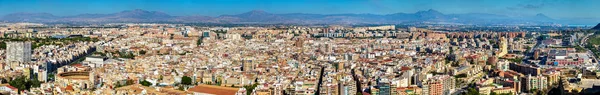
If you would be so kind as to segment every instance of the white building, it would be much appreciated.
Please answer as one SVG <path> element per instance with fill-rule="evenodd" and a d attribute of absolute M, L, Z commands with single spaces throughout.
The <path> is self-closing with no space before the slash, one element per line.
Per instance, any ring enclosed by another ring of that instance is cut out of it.
<path fill-rule="evenodd" d="M 89 62 L 89 65 L 92 67 L 100 67 L 104 65 L 104 61 L 108 60 L 106 59 L 108 58 L 101 57 L 89 56 L 91 57 L 86 57 L 84 61 L 85 62 Z"/>
<path fill-rule="evenodd" d="M 6 63 L 29 63 L 31 60 L 31 42 L 7 42 L 6 57 Z"/>
<path fill-rule="evenodd" d="M 0 94 L 1 94 L 17 95 L 18 93 L 18 89 L 9 85 L 10 84 L 0 84 Z"/>

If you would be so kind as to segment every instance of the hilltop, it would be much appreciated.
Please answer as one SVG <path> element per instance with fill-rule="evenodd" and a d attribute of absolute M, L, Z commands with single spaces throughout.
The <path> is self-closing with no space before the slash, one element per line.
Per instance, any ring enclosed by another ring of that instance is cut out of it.
<path fill-rule="evenodd" d="M 592 30 L 600 30 L 600 22 L 599 24 L 592 28 Z"/>

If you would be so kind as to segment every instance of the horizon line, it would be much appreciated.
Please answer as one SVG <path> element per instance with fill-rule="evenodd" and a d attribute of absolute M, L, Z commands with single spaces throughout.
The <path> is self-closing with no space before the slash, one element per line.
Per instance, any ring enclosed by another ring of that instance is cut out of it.
<path fill-rule="evenodd" d="M 420 12 L 422 12 L 433 11 L 441 13 L 445 15 L 466 14 L 485 14 L 500 15 L 510 17 L 516 17 L 533 16 L 541 14 L 545 16 L 549 17 L 553 19 L 558 19 L 554 17 L 551 17 L 543 13 L 538 13 L 531 15 L 527 15 L 511 16 L 506 14 L 490 13 L 477 12 L 457 13 L 447 13 L 441 12 L 432 8 L 430 9 L 425 10 L 421 10 L 414 12 L 405 12 L 385 13 L 380 13 L 382 14 L 374 13 L 310 13 L 300 12 L 280 13 L 274 13 L 259 9 L 254 9 L 239 13 L 235 14 L 229 14 L 209 15 L 204 14 L 184 15 L 174 15 L 167 13 L 169 12 L 162 11 L 150 10 L 137 8 L 133 8 L 135 9 L 124 10 L 108 13 L 83 13 L 68 15 L 57 15 L 53 13 L 45 12 L 15 12 L 2 15 L 0 16 L 5 16 L 7 15 L 23 13 L 28 14 L 40 14 L 44 13 L 49 14 L 60 17 L 75 16 L 85 14 L 113 14 L 122 12 L 140 10 L 150 12 L 157 12 L 166 14 L 170 16 L 199 16 L 216 17 L 230 15 L 237 15 L 245 13 L 247 13 L 255 11 L 260 11 L 271 14 L 305 14 L 326 15 L 330 15 L 351 14 L 359 14 L 380 15 L 388 15 L 404 13 L 405 14 L 414 14 Z M 594 18 L 586 17 L 568 17 L 571 18 L 582 18 L 593 19 L 597 19 L 600 17 L 592 17 Z M 563 19 L 569 19 L 567 18 L 560 18 Z"/>

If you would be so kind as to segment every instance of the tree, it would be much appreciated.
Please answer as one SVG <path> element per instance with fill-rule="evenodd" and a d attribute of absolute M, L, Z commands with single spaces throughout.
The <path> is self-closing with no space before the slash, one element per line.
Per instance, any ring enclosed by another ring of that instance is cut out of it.
<path fill-rule="evenodd" d="M 135 57 L 133 54 L 134 53 L 128 52 L 118 52 L 119 56 L 119 57 L 124 58 L 126 58 L 131 59 Z"/>
<path fill-rule="evenodd" d="M 217 79 L 216 84 L 217 86 L 221 86 L 222 82 L 222 80 L 221 79 Z"/>
<path fill-rule="evenodd" d="M 132 80 L 127 80 L 126 83 L 126 85 L 130 85 L 134 84 L 134 81 Z"/>
<path fill-rule="evenodd" d="M 203 42 L 203 38 L 205 37 L 199 37 L 199 39 L 197 41 L 197 45 L 201 45 Z"/>
<path fill-rule="evenodd" d="M 26 83 L 25 78 L 21 76 L 22 77 L 18 77 L 15 79 L 10 81 L 9 84 L 14 87 L 18 89 L 20 91 L 18 92 L 25 90 L 26 90 Z"/>
<path fill-rule="evenodd" d="M 146 86 L 151 86 L 153 84 L 145 80 L 144 80 L 140 82 L 141 85 Z"/>
<path fill-rule="evenodd" d="M 178 89 L 178 90 L 182 91 L 186 91 L 185 90 L 183 86 L 179 86 Z"/>
<path fill-rule="evenodd" d="M 502 93 L 498 95 L 513 95 L 513 93 L 511 92 L 507 93 Z"/>
<path fill-rule="evenodd" d="M 55 75 L 53 74 L 49 74 L 48 77 L 50 80 L 54 80 L 55 79 Z"/>
<path fill-rule="evenodd" d="M 139 53 L 141 55 L 145 55 L 146 53 L 146 51 L 144 50 L 140 50 Z"/>
<path fill-rule="evenodd" d="M 121 81 L 117 81 L 114 85 L 115 85 L 115 89 L 116 88 L 122 87 Z"/>
<path fill-rule="evenodd" d="M 468 88 L 467 93 L 466 95 L 479 95 L 479 91 L 473 88 Z"/>
<path fill-rule="evenodd" d="M 10 85 L 18 89 L 20 91 L 18 92 L 25 90 L 29 90 L 33 87 L 40 87 L 41 84 L 39 80 L 35 79 L 31 80 L 28 79 L 23 76 L 20 76 L 18 77 L 13 80 L 9 82 Z"/>
<path fill-rule="evenodd" d="M 0 48 L 5 49 L 6 49 L 7 46 L 5 42 L 0 42 Z"/>
<path fill-rule="evenodd" d="M 192 79 L 191 78 L 187 76 L 183 76 L 181 80 L 182 82 L 182 84 L 189 85 L 193 84 L 192 83 Z"/>
<path fill-rule="evenodd" d="M 31 87 L 40 87 L 41 86 L 41 82 L 39 80 L 35 79 L 32 80 L 28 82 L 31 84 Z"/>
<path fill-rule="evenodd" d="M 248 92 L 247 95 L 251 95 L 251 91 L 252 93 L 253 91 L 258 85 L 259 84 L 255 83 L 252 85 L 247 85 L 243 86 L 246 90 Z"/>
<path fill-rule="evenodd" d="M 490 95 L 499 95 L 495 92 L 491 92 Z"/>
<path fill-rule="evenodd" d="M 454 76 L 456 78 L 463 78 L 467 77 L 467 74 L 459 74 Z"/>
<path fill-rule="evenodd" d="M 523 58 L 518 57 L 513 59 L 507 59 L 512 62 L 518 63 L 522 62 Z"/>
<path fill-rule="evenodd" d="M 9 81 L 4 78 L 0 78 L 0 83 L 7 83 Z"/>
<path fill-rule="evenodd" d="M 339 68 L 338 64 L 340 63 L 334 63 L 332 64 L 337 71 Z"/>
<path fill-rule="evenodd" d="M 537 89 L 530 89 L 530 92 L 535 93 L 537 92 Z"/>

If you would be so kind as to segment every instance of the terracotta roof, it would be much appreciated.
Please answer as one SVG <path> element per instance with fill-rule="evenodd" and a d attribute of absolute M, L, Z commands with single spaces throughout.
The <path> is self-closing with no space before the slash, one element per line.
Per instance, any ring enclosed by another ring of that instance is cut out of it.
<path fill-rule="evenodd" d="M 71 85 L 67 85 L 67 88 L 66 86 L 65 91 L 74 91 L 73 87 Z"/>
<path fill-rule="evenodd" d="M 84 65 L 80 64 L 73 64 L 70 66 L 78 67 L 82 67 Z"/>
<path fill-rule="evenodd" d="M 12 86 L 8 84 L 0 84 L 0 86 L 6 86 L 6 87 L 11 89 L 15 91 L 18 90 L 17 88 Z"/>
<path fill-rule="evenodd" d="M 220 86 L 204 85 L 198 85 L 192 88 L 188 89 L 188 91 L 193 92 L 201 93 L 205 93 L 219 95 L 234 95 L 238 92 L 239 88 L 222 87 Z"/>
<path fill-rule="evenodd" d="M 132 84 L 134 85 L 130 85 L 122 87 L 117 88 L 114 90 L 123 90 L 127 91 L 125 90 L 134 91 L 129 94 L 139 94 L 145 89 L 139 88 L 142 86 L 139 84 Z"/>

